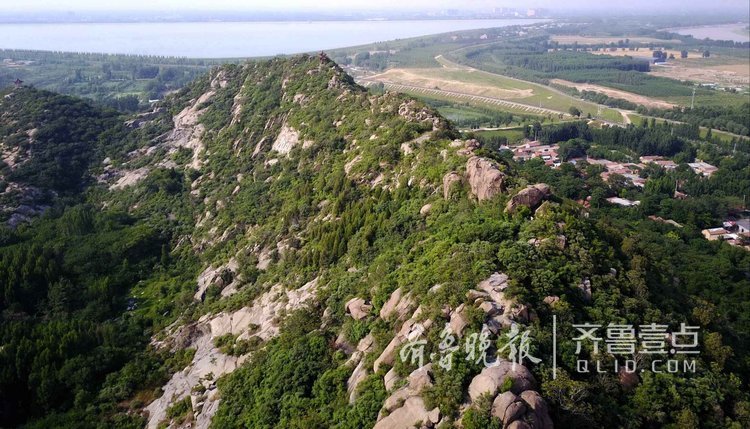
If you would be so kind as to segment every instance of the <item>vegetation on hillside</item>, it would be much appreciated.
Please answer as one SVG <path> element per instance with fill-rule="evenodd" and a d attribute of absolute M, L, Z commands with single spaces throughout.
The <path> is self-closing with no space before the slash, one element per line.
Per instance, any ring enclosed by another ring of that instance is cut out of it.
<path fill-rule="evenodd" d="M 437 327 L 447 322 L 443 307 L 469 303 L 466 293 L 497 270 L 511 276 L 510 294 L 533 307 L 538 316 L 530 325 L 542 363 L 530 366 L 560 427 L 684 427 L 692 421 L 703 427 L 746 427 L 750 424 L 747 347 L 750 332 L 750 252 L 701 239 L 698 230 L 716 219 L 749 187 L 747 150 L 741 143 L 737 156 L 721 144 L 699 143 L 696 126 L 655 125 L 595 129 L 582 122 L 534 127 L 541 140 L 574 151 L 614 149 L 630 157 L 653 153 L 691 160 L 699 153 L 722 163 L 716 179 L 703 180 L 682 169 L 674 173 L 653 172 L 654 183 L 643 191 L 644 204 L 636 210 L 609 207 L 600 200 L 609 195 L 627 195 L 634 190 L 602 182 L 595 167 L 581 171 L 567 164 L 555 171 L 536 161 L 517 163 L 496 149 L 499 139 L 475 149 L 475 154 L 495 161 L 504 174 L 506 192 L 478 203 L 465 185 L 443 195 L 443 176 L 465 168 L 466 160 L 452 143 L 460 134 L 428 106 L 397 94 L 369 94 L 326 57 L 303 56 L 219 67 L 168 98 L 157 116 L 139 129 L 123 128 L 110 111 L 93 115 L 90 144 L 60 146 L 60 150 L 85 151 L 81 172 L 60 191 L 71 194 L 30 225 L 0 233 L 0 345 L 0 422 L 3 426 L 121 428 L 143 427 L 139 411 L 162 393 L 159 388 L 172 372 L 184 369 L 193 358 L 189 348 L 174 353 L 152 349 L 148 342 L 170 323 L 187 324 L 206 314 L 242 308 L 278 283 L 291 290 L 317 278 L 317 296 L 307 307 L 287 315 L 276 338 L 251 346 L 223 336 L 214 345 L 233 355 L 250 352 L 245 365 L 217 381 L 222 400 L 213 427 L 294 428 L 330 426 L 344 428 L 372 427 L 387 395 L 382 379 L 387 365 L 361 382 L 357 401 L 350 405 L 346 382 L 352 370 L 333 342 L 340 332 L 353 344 L 370 332 L 377 346 L 365 359 L 370 364 L 392 339 L 397 324 L 371 315 L 355 322 L 345 314 L 344 303 L 353 296 L 366 298 L 379 310 L 397 287 L 416 298 Z M 673 329 L 683 322 L 701 326 L 702 338 L 696 373 L 643 374 L 635 386 L 624 387 L 616 373 L 582 374 L 576 372 L 571 322 L 667 323 Z M 480 368 L 466 364 L 451 372 L 438 372 L 426 399 L 450 420 L 459 418 L 467 384 Z M 242 277 L 233 296 L 222 297 L 218 288 L 209 289 L 203 302 L 193 298 L 196 278 L 203 268 L 222 264 L 237 257 Z M 85 180 L 107 154 L 122 169 L 147 168 L 148 174 L 130 187 L 112 190 Z M 203 148 L 167 146 L 172 116 L 192 107 L 200 111 Z M 536 214 L 525 208 L 512 215 L 503 210 L 513 192 L 540 181 L 550 184 L 554 194 Z M 552 314 L 567 326 L 561 336 L 558 379 L 550 379 Z M 167 411 L 167 419 L 189 423 L 194 404 L 180 397 Z M 466 414 L 466 427 L 496 424 L 481 407 Z M 258 250 L 278 247 L 286 242 L 290 251 L 274 253 L 266 269 L 258 268 Z M 668 195 L 678 178 L 695 198 L 677 202 Z M 45 103 L 77 106 L 75 99 L 27 100 L 33 111 L 46 109 Z M 286 154 L 275 142 L 282 129 L 299 137 Z M 681 229 L 650 221 L 644 216 L 657 213 L 685 223 Z M 66 142 L 70 126 L 49 128 L 49 142 Z M 43 121 L 68 123 L 74 110 L 55 108 L 56 117 Z M 579 286 L 584 277 L 592 283 L 593 300 L 582 298 Z M 34 116 L 22 116 L 6 135 L 18 134 Z M 470 317 L 470 330 L 479 331 L 483 319 Z M 574 201 L 591 195 L 589 211 Z M 395 370 L 402 375 L 414 368 L 398 363 Z M 552 294 L 560 299 L 553 308 L 544 302 Z M 428 355 L 440 341 L 430 341 Z"/>

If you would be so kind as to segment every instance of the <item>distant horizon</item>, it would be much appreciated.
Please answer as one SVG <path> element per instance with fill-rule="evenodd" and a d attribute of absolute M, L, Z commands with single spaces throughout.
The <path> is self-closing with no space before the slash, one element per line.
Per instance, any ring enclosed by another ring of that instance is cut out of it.
<path fill-rule="evenodd" d="M 711 2 L 683 0 L 631 0 L 627 2 L 618 2 L 614 4 L 597 0 L 570 0 L 564 3 L 553 0 L 465 0 L 461 1 L 449 0 L 414 0 L 407 2 L 396 0 L 350 0 L 343 6 L 338 0 L 318 0 L 312 4 L 306 0 L 277 0 L 272 4 L 257 0 L 111 0 L 104 3 L 98 0 L 24 0 L 23 2 L 13 3 L 4 6 L 5 11 L 34 11 L 39 12 L 62 11 L 95 11 L 116 12 L 127 11 L 160 10 L 176 12 L 201 11 L 276 12 L 280 11 L 311 12 L 340 12 L 344 10 L 351 12 L 367 11 L 372 12 L 397 12 L 420 13 L 444 10 L 481 11 L 503 8 L 525 9 L 530 8 L 545 8 L 558 11 L 571 10 L 619 12 L 625 10 L 646 11 L 645 14 L 658 10 L 668 10 L 682 13 L 690 11 L 735 10 L 749 11 L 750 6 L 746 0 L 715 0 Z"/>
<path fill-rule="evenodd" d="M 406 20 L 464 20 L 515 19 L 522 20 L 545 18 L 558 19 L 562 18 L 628 16 L 635 17 L 644 15 L 666 17 L 698 19 L 708 24 L 727 23 L 750 23 L 750 19 L 737 19 L 737 15 L 732 10 L 713 13 L 687 13 L 683 11 L 677 13 L 662 9 L 651 10 L 647 13 L 633 10 L 604 10 L 598 9 L 584 11 L 573 9 L 533 8 L 535 14 L 526 16 L 526 8 L 504 8 L 506 11 L 492 10 L 399 10 L 393 11 L 371 10 L 240 10 L 225 9 L 203 10 L 188 9 L 172 10 L 69 10 L 34 11 L 30 10 L 12 10 L 0 11 L 0 24 L 21 23 L 108 23 L 127 22 L 131 23 L 168 22 L 257 22 L 346 21 L 369 20 L 401 21 Z M 688 26 L 699 25 L 689 21 Z"/>

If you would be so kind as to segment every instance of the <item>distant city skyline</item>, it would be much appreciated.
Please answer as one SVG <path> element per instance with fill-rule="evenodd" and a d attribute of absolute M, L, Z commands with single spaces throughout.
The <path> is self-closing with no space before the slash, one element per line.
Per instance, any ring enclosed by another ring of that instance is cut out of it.
<path fill-rule="evenodd" d="M 553 0 L 502 1 L 480 0 L 413 0 L 409 2 L 398 0 L 380 0 L 376 2 L 360 0 L 351 0 L 342 5 L 340 0 L 318 0 L 314 2 L 307 0 L 277 0 L 270 4 L 266 1 L 242 0 L 130 0 L 126 1 L 118 0 L 103 2 L 99 0 L 24 0 L 20 2 L 12 2 L 4 0 L 3 11 L 39 12 L 60 11 L 80 12 L 95 11 L 136 11 L 155 10 L 194 11 L 229 10 L 266 12 L 271 11 L 336 11 L 340 12 L 353 11 L 385 11 L 389 12 L 406 11 L 432 11 L 449 9 L 466 10 L 491 10 L 495 8 L 545 8 L 557 10 L 600 10 L 613 9 L 620 10 L 629 9 L 645 13 L 649 10 L 662 10 L 673 9 L 677 12 L 692 10 L 710 10 L 719 11 L 729 9 L 735 10 L 750 9 L 749 0 L 717 0 L 709 2 L 703 1 L 667 0 L 658 1 L 648 0 L 631 0 L 627 2 L 603 2 L 599 0 L 572 0 L 565 3 Z"/>

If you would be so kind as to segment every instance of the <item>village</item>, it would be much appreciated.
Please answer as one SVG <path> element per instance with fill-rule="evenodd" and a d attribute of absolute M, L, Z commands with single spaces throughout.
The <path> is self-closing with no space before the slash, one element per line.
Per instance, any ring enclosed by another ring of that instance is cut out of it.
<path fill-rule="evenodd" d="M 604 170 L 600 174 L 601 179 L 608 183 L 614 175 L 618 175 L 626 180 L 629 185 L 642 189 L 645 187 L 648 178 L 641 177 L 641 172 L 650 164 L 658 166 L 668 171 L 677 169 L 679 165 L 672 160 L 659 156 L 641 156 L 638 163 L 630 162 L 620 162 L 586 156 L 566 160 L 576 166 L 585 163 L 602 166 Z M 724 221 L 722 226 L 703 230 L 702 235 L 709 241 L 722 240 L 733 246 L 741 247 L 750 250 L 750 217 L 739 219 L 728 219 Z M 500 150 L 512 151 L 515 161 L 526 161 L 537 158 L 543 160 L 546 165 L 552 168 L 558 168 L 562 165 L 563 161 L 559 154 L 559 144 L 544 144 L 538 141 L 528 141 L 516 146 L 502 146 Z M 711 177 L 719 168 L 706 162 L 696 159 L 694 163 L 687 163 L 694 173 L 705 178 Z M 636 201 L 616 196 L 605 199 L 608 203 L 624 207 L 634 207 L 640 205 L 640 201 Z M 673 225 L 682 228 L 680 224 L 672 220 L 651 216 L 652 220 Z M 683 199 L 689 196 L 675 188 L 674 198 Z M 588 201 L 581 202 L 586 205 Z"/>
<path fill-rule="evenodd" d="M 709 241 L 722 240 L 733 246 L 741 247 L 747 250 L 750 250 L 750 217 L 737 220 L 728 220 L 724 221 L 721 227 L 711 228 L 705 229 L 701 231 L 703 236 Z"/>
<path fill-rule="evenodd" d="M 631 185 L 641 188 L 645 187 L 646 178 L 640 177 L 640 172 L 649 164 L 654 164 L 667 170 L 674 170 L 679 166 L 674 161 L 658 156 L 640 156 L 639 163 L 625 162 L 619 162 L 586 156 L 584 157 L 572 158 L 566 161 L 575 165 L 584 161 L 590 164 L 601 165 L 604 169 L 600 177 L 607 182 L 611 176 L 616 174 L 625 177 Z M 513 151 L 513 159 L 517 161 L 525 161 L 536 158 L 542 159 L 548 167 L 557 168 L 563 163 L 559 153 L 559 144 L 546 145 L 538 141 L 531 141 L 514 147 L 504 146 L 500 149 Z M 719 168 L 697 159 L 696 162 L 686 164 L 697 174 L 704 177 L 710 177 Z"/>

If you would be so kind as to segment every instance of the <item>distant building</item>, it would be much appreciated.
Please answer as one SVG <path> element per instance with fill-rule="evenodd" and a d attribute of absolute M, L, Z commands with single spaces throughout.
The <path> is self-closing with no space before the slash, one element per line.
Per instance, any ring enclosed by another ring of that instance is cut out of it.
<path fill-rule="evenodd" d="M 677 168 L 677 164 L 672 161 L 659 156 L 642 156 L 639 158 L 642 163 L 647 164 L 651 163 L 659 166 L 668 170 L 672 170 Z"/>
<path fill-rule="evenodd" d="M 696 160 L 698 161 L 693 163 L 687 163 L 695 173 L 705 177 L 709 177 L 719 169 L 714 166 L 700 160 Z"/>
<path fill-rule="evenodd" d="M 736 221 L 732 220 L 727 220 L 722 223 L 723 227 L 711 228 L 702 230 L 702 233 L 705 238 L 710 241 L 721 240 L 733 246 L 743 248 L 746 250 L 750 250 L 750 219 L 745 218 Z"/>
<path fill-rule="evenodd" d="M 719 240 L 723 239 L 728 233 L 727 229 L 721 228 L 710 228 L 702 230 L 702 233 L 705 238 L 710 241 Z"/>
<path fill-rule="evenodd" d="M 623 198 L 615 197 L 611 197 L 606 199 L 609 203 L 622 206 L 625 207 L 632 207 L 640 205 L 640 201 L 634 201 Z"/>
<path fill-rule="evenodd" d="M 561 163 L 558 153 L 559 147 L 558 145 L 543 145 L 537 141 L 531 141 L 531 142 L 512 148 L 514 160 L 521 161 L 526 161 L 535 158 L 541 158 L 547 166 L 555 167 L 559 166 Z"/>

